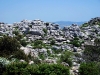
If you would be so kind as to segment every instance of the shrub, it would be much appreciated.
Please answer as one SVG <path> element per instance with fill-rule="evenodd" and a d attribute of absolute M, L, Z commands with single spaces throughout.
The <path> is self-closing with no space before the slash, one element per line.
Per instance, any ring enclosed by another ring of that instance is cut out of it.
<path fill-rule="evenodd" d="M 25 47 L 27 44 L 26 40 L 20 40 L 20 44 Z"/>
<path fill-rule="evenodd" d="M 50 45 L 55 45 L 55 40 L 51 40 Z"/>
<path fill-rule="evenodd" d="M 100 63 L 99 61 L 96 65 L 96 66 L 99 71 L 99 75 L 100 75 Z"/>
<path fill-rule="evenodd" d="M 49 26 L 49 23 L 47 22 L 44 24 L 47 26 Z"/>
<path fill-rule="evenodd" d="M 69 73 L 69 69 L 66 67 L 60 64 L 45 64 L 33 65 L 35 64 L 29 65 L 25 62 L 15 62 L 13 63 L 12 63 L 6 66 L 6 70 L 4 71 L 2 75 L 71 75 Z"/>
<path fill-rule="evenodd" d="M 99 75 L 99 71 L 97 67 L 96 68 L 96 63 L 90 62 L 88 63 L 82 63 L 80 66 L 79 71 L 80 75 Z"/>
<path fill-rule="evenodd" d="M 10 61 L 9 61 L 5 58 L 1 58 L 0 56 L 0 75 L 2 75 L 2 74 L 5 70 L 6 69 L 6 65 L 10 63 Z"/>
<path fill-rule="evenodd" d="M 44 30 L 45 35 L 47 35 L 47 29 L 43 28 L 43 32 Z"/>
<path fill-rule="evenodd" d="M 25 62 L 14 62 L 6 66 L 6 69 L 4 73 L 3 71 L 3 75 L 29 75 L 29 73 L 26 67 L 29 65 Z"/>
<path fill-rule="evenodd" d="M 37 74 L 35 75 L 69 75 L 69 69 L 66 67 L 60 64 L 40 64 L 38 68 L 38 71 L 33 75 Z"/>
<path fill-rule="evenodd" d="M 81 45 L 79 41 L 78 40 L 74 40 L 69 43 L 72 44 L 76 47 L 80 47 Z"/>
<path fill-rule="evenodd" d="M 39 54 L 39 58 L 43 60 L 45 59 L 45 55 L 43 54 Z"/>
<path fill-rule="evenodd" d="M 16 31 L 11 32 L 16 35 L 16 36 L 20 34 L 18 33 L 20 32 Z"/>
<path fill-rule="evenodd" d="M 53 39 L 53 38 L 49 38 L 48 41 L 54 40 Z"/>
<path fill-rule="evenodd" d="M 71 57 L 73 54 L 71 52 L 67 51 L 66 52 L 65 51 L 63 55 L 62 53 L 60 60 L 61 62 L 65 62 L 69 64 L 70 68 L 72 65 L 72 61 Z"/>
<path fill-rule="evenodd" d="M 20 42 L 21 40 L 22 38 L 23 40 L 24 35 L 19 34 L 14 37 Z"/>
<path fill-rule="evenodd" d="M 32 25 L 30 23 L 29 27 L 32 28 Z"/>
<path fill-rule="evenodd" d="M 52 49 L 55 54 L 62 53 L 63 50 L 62 49 L 58 49 L 52 48 Z"/>
<path fill-rule="evenodd" d="M 85 45 L 85 49 L 83 53 L 83 57 L 86 62 L 91 62 L 89 61 L 95 62 L 93 61 L 98 62 L 100 62 L 100 39 L 95 39 L 94 44 L 95 45 Z"/>
<path fill-rule="evenodd" d="M 39 40 L 35 40 L 33 46 L 33 48 L 42 48 L 43 44 L 43 41 Z"/>
<path fill-rule="evenodd" d="M 0 56 L 2 56 L 6 57 L 14 53 L 14 52 L 19 50 L 20 48 L 20 44 L 15 38 L 8 36 L 3 36 L 0 40 Z"/>
<path fill-rule="evenodd" d="M 87 27 L 88 25 L 88 23 L 85 23 L 81 26 L 83 27 Z"/>
<path fill-rule="evenodd" d="M 16 58 L 20 60 L 21 59 L 22 59 L 28 62 L 29 60 L 28 55 L 27 55 L 21 50 L 19 50 L 14 53 L 13 54 L 12 58 Z"/>
<path fill-rule="evenodd" d="M 34 64 L 40 64 L 41 62 L 42 61 L 38 59 L 40 58 L 33 58 Z"/>
<path fill-rule="evenodd" d="M 0 56 L 4 57 L 11 58 L 23 59 L 27 61 L 28 61 L 28 59 L 27 54 L 26 56 L 24 52 L 20 50 L 20 43 L 13 37 L 7 36 L 3 36 L 0 40 Z"/>

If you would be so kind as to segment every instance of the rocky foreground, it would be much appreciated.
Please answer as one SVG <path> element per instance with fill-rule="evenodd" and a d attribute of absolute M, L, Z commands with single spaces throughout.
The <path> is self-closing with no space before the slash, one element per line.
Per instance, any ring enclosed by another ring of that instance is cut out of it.
<path fill-rule="evenodd" d="M 22 45 L 21 47 L 21 51 L 22 49 L 26 55 L 30 55 L 29 54 L 34 58 L 36 58 L 42 63 L 55 63 L 53 64 L 59 63 L 59 60 L 61 55 L 66 51 L 72 52 L 74 55 L 70 57 L 72 60 L 72 66 L 70 70 L 71 74 L 75 75 L 78 74 L 78 69 L 80 65 L 81 64 L 79 63 L 84 61 L 81 57 L 84 50 L 84 45 L 94 45 L 94 41 L 96 38 L 100 38 L 100 17 L 95 17 L 97 18 L 94 18 L 80 26 L 79 26 L 75 24 L 70 25 L 72 26 L 67 26 L 62 29 L 60 28 L 58 24 L 57 24 L 46 22 L 39 20 L 24 20 L 20 22 L 17 22 L 12 24 L 8 24 L 1 22 L 0 23 L 0 37 L 4 36 L 2 35 L 7 35 L 12 37 L 16 37 L 17 35 L 21 35 L 24 37 L 21 39 L 27 42 L 27 45 L 25 46 Z M 63 61 L 64 62 L 60 62 L 62 64 L 66 66 L 70 66 L 69 65 L 68 63 Z M 30 60 L 29 64 L 35 63 L 35 61 L 31 60 Z M 36 44 L 34 42 L 38 40 L 39 41 L 38 44 L 34 45 Z M 25 60 L 21 60 L 19 61 L 23 61 Z M 39 42 L 43 41 L 42 42 L 42 43 Z"/>

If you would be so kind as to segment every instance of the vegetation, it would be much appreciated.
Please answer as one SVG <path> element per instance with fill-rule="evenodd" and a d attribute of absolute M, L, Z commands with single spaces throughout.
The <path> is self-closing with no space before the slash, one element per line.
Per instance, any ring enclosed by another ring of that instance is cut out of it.
<path fill-rule="evenodd" d="M 73 54 L 71 52 L 68 51 L 64 52 L 61 56 L 60 60 L 61 62 L 65 62 L 69 64 L 70 68 L 72 65 L 72 58 L 71 58 Z"/>
<path fill-rule="evenodd" d="M 29 65 L 25 62 L 15 62 L 7 65 L 5 70 L 2 75 L 29 75 L 29 73 L 26 67 Z"/>
<path fill-rule="evenodd" d="M 83 58 L 85 61 L 85 62 L 81 64 L 79 69 L 80 75 L 100 75 L 100 39 L 95 39 L 94 44 L 95 45 L 85 45 L 85 49 L 83 53 Z"/>
<path fill-rule="evenodd" d="M 69 69 L 66 67 L 60 64 L 40 64 L 38 68 L 39 69 L 38 74 L 41 75 L 71 75 L 69 73 Z"/>
<path fill-rule="evenodd" d="M 81 26 L 83 27 L 87 27 L 88 25 L 88 23 L 85 23 Z"/>
<path fill-rule="evenodd" d="M 13 34 L 18 35 L 19 35 L 19 33 L 16 29 L 14 32 L 13 30 Z"/>
<path fill-rule="evenodd" d="M 45 34 L 44 34 L 46 37 L 47 33 L 47 29 L 43 28 L 43 30 Z"/>
<path fill-rule="evenodd" d="M 5 56 L 3 57 L 11 55 L 12 54 L 20 49 L 20 44 L 15 38 L 8 36 L 3 36 L 0 40 L 0 56 Z"/>
<path fill-rule="evenodd" d="M 81 41 L 77 38 L 76 37 L 69 43 L 72 44 L 76 47 L 80 47 L 83 42 L 84 41 Z"/>
<path fill-rule="evenodd" d="M 39 54 L 39 58 L 43 60 L 45 59 L 45 55 L 43 54 Z"/>
<path fill-rule="evenodd" d="M 25 47 L 28 43 L 27 43 L 25 39 L 23 39 L 24 35 L 19 34 L 14 37 L 19 41 L 21 45 Z"/>
<path fill-rule="evenodd" d="M 55 40 L 51 40 L 50 43 L 50 45 L 55 45 Z"/>
<path fill-rule="evenodd" d="M 47 25 L 45 26 L 49 26 L 49 23 L 48 22 L 44 23 Z"/>
<path fill-rule="evenodd" d="M 35 40 L 32 45 L 34 47 L 32 48 L 37 48 L 41 49 L 43 46 L 43 41 L 41 40 Z"/>
<path fill-rule="evenodd" d="M 94 43 L 95 41 L 94 46 L 90 45 L 85 45 L 85 49 L 83 53 L 83 57 L 86 62 L 100 62 L 100 39 L 95 39 Z"/>
<path fill-rule="evenodd" d="M 32 58 L 27 57 L 29 56 L 25 54 L 22 50 L 20 50 L 16 51 L 14 54 L 13 52 L 13 56 L 10 58 L 17 58 L 18 60 L 22 59 L 20 60 L 24 60 L 28 62 L 30 62 L 28 61 Z"/>
<path fill-rule="evenodd" d="M 99 69 L 97 68 L 96 63 L 90 62 L 92 63 L 88 62 L 90 63 L 82 63 L 80 66 L 79 71 L 80 75 L 100 75 Z"/>
<path fill-rule="evenodd" d="M 32 25 L 30 23 L 29 27 L 32 28 Z"/>
<path fill-rule="evenodd" d="M 13 62 L 15 63 L 8 64 L 5 68 L 5 69 L 2 73 L 2 75 L 71 75 L 69 73 L 69 69 L 66 67 L 60 64 L 39 64 L 38 66 L 36 65 L 29 65 L 28 63 L 24 62 Z"/>
<path fill-rule="evenodd" d="M 52 50 L 55 54 L 62 53 L 63 50 L 62 49 L 58 49 L 52 48 Z"/>
<path fill-rule="evenodd" d="M 13 58 L 22 59 L 28 61 L 28 59 L 27 54 L 26 56 L 24 52 L 20 50 L 20 43 L 13 37 L 7 36 L 3 36 L 0 40 L 0 55 L 1 57 L 5 57 L 10 59 Z"/>
<path fill-rule="evenodd" d="M 20 44 L 25 47 L 28 43 L 27 44 L 26 40 L 22 39 L 21 41 L 20 39 Z"/>

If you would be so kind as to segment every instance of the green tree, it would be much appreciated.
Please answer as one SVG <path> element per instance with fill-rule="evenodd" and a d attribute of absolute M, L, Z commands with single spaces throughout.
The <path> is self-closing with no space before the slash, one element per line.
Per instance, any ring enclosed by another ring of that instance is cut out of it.
<path fill-rule="evenodd" d="M 81 63 L 79 70 L 80 75 L 100 75 L 99 70 L 96 65 L 96 63 L 90 62 L 88 63 Z"/>
<path fill-rule="evenodd" d="M 72 44 L 76 47 L 80 47 L 82 43 L 83 42 L 80 42 L 79 38 L 76 37 L 69 43 Z"/>
<path fill-rule="evenodd" d="M 43 41 L 41 40 L 36 40 L 32 43 L 34 43 L 33 46 L 33 48 L 42 48 L 43 44 Z"/>
<path fill-rule="evenodd" d="M 26 40 L 20 40 L 20 44 L 25 47 L 28 43 L 27 44 Z"/>
<path fill-rule="evenodd" d="M 68 68 L 60 64 L 39 64 L 41 65 L 37 65 L 39 66 L 36 72 L 32 74 L 35 75 L 70 75 L 69 70 Z"/>
<path fill-rule="evenodd" d="M 16 62 L 12 63 L 6 66 L 6 70 L 1 74 L 4 75 L 70 75 L 69 70 L 70 69 L 60 64 L 45 64 L 33 65 L 35 64 L 30 65 L 25 62 L 21 63 L 22 62 Z"/>
<path fill-rule="evenodd" d="M 72 53 L 72 52 L 67 51 L 65 52 L 61 55 L 60 60 L 61 62 L 65 62 L 69 64 L 70 68 L 72 65 L 72 58 L 71 58 L 73 54 Z"/>
<path fill-rule="evenodd" d="M 5 56 L 13 54 L 13 52 L 18 51 L 20 48 L 20 44 L 15 38 L 8 36 L 2 36 L 4 37 L 0 38 L 0 56 L 4 56 L 7 55 Z"/>
<path fill-rule="evenodd" d="M 43 32 L 44 30 L 45 35 L 47 35 L 47 29 L 43 28 Z"/>
<path fill-rule="evenodd" d="M 4 71 L 2 75 L 30 75 L 30 73 L 29 73 L 27 68 L 26 68 L 28 65 L 28 63 L 24 62 L 14 62 L 10 64 L 9 63 L 6 67 L 6 70 Z"/>
<path fill-rule="evenodd" d="M 50 45 L 55 45 L 55 40 L 51 40 L 50 43 Z"/>
<path fill-rule="evenodd" d="M 20 49 L 20 45 L 19 41 L 18 41 L 13 37 L 7 36 L 3 36 L 0 40 L 0 55 L 1 57 L 5 57 L 11 59 L 12 58 L 16 58 L 20 60 L 21 59 L 26 60 L 24 61 L 28 61 L 28 56 L 21 50 Z"/>
<path fill-rule="evenodd" d="M 47 22 L 44 24 L 47 26 L 49 26 L 49 23 Z"/>
<path fill-rule="evenodd" d="M 83 53 L 83 57 L 86 62 L 100 62 L 100 39 L 95 39 L 94 44 L 95 45 L 85 45 L 85 49 Z"/>
<path fill-rule="evenodd" d="M 13 30 L 13 34 L 18 35 L 19 35 L 19 32 L 15 30 L 14 32 Z"/>

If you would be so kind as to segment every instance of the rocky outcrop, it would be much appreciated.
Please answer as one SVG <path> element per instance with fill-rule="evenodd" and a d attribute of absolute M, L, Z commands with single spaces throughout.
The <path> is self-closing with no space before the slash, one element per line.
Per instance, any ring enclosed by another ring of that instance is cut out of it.
<path fill-rule="evenodd" d="M 54 50 L 59 51 L 61 50 L 64 51 L 68 50 L 74 52 L 72 53 L 77 53 L 81 56 L 79 57 L 73 57 L 73 65 L 70 71 L 71 71 L 72 74 L 78 74 L 78 69 L 80 65 L 78 62 L 79 61 L 84 61 L 81 57 L 82 53 L 84 49 L 84 45 L 94 45 L 94 42 L 95 38 L 100 38 L 100 17 L 97 17 L 92 19 L 86 23 L 85 23 L 81 26 L 75 25 L 77 24 L 72 24 L 71 26 L 67 26 L 62 29 L 60 28 L 58 24 L 51 23 L 42 21 L 38 19 L 36 20 L 22 20 L 21 22 L 17 22 L 12 24 L 8 24 L 6 23 L 0 22 L 0 37 L 4 36 L 2 35 L 7 35 L 12 37 L 17 36 L 14 34 L 14 30 L 15 31 L 19 33 L 17 34 L 24 35 L 23 39 L 26 39 L 29 44 L 25 47 L 21 47 L 21 51 L 22 49 L 26 55 L 29 55 L 29 53 L 32 57 L 37 58 L 42 62 L 47 63 L 52 63 L 56 64 L 57 62 L 57 56 L 58 58 L 62 55 L 60 54 L 62 53 L 54 55 Z M 42 40 L 43 42 L 43 46 L 40 47 L 42 48 L 34 48 L 31 43 L 35 44 L 34 43 L 34 40 Z M 39 58 L 39 55 L 43 55 L 45 58 L 43 61 L 41 58 L 41 56 Z M 65 66 L 67 66 L 69 65 L 65 62 L 63 62 L 61 63 Z M 34 61 L 30 61 L 29 64 L 35 63 L 34 62 Z M 55 42 L 53 43 L 55 44 L 51 44 L 51 41 Z M 76 44 L 80 45 L 78 46 L 74 45 Z"/>

